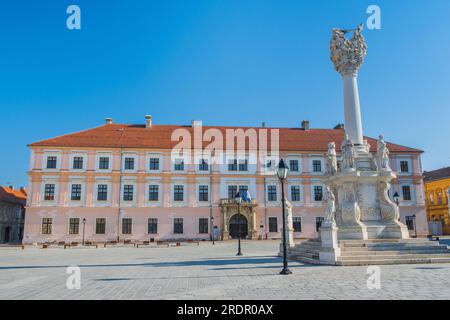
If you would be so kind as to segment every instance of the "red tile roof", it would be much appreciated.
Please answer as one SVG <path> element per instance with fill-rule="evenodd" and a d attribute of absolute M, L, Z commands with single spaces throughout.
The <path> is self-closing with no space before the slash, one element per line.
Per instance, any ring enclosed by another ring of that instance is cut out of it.
<path fill-rule="evenodd" d="M 17 204 L 25 205 L 26 203 L 27 194 L 25 189 L 21 189 L 17 190 L 11 188 L 0 186 L 0 202 L 6 202 L 10 203 Z"/>
<path fill-rule="evenodd" d="M 450 178 L 450 167 L 446 167 L 444 168 L 443 168 L 431 171 L 424 171 L 423 176 L 423 178 L 424 182 L 438 180 L 446 178 Z"/>
<path fill-rule="evenodd" d="M 193 130 L 192 126 L 171 125 L 154 125 L 150 128 L 146 128 L 142 125 L 112 124 L 106 124 L 102 126 L 33 143 L 28 146 L 34 147 L 85 147 L 108 148 L 119 148 L 170 149 L 177 145 L 179 141 L 171 141 L 171 135 L 177 129 L 187 129 L 193 137 Z M 314 129 L 306 130 L 299 128 L 278 128 L 244 127 L 202 126 L 204 134 L 207 129 L 219 129 L 225 138 L 226 129 L 254 129 L 257 131 L 267 129 L 279 129 L 280 151 L 314 151 L 323 152 L 328 150 L 327 146 L 328 142 L 332 141 L 336 142 L 336 148 L 339 152 L 341 142 L 344 136 L 344 129 Z M 421 150 L 407 147 L 391 143 L 387 143 L 391 152 L 421 153 Z M 371 146 L 372 151 L 376 150 L 376 140 L 371 138 L 366 138 Z M 267 132 L 268 150 L 270 147 L 270 130 Z M 211 142 L 203 142 L 204 148 Z"/>

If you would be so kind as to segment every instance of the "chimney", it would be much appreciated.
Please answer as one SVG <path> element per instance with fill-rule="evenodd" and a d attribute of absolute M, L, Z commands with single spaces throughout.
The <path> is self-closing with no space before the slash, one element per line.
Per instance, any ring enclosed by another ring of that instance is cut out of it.
<path fill-rule="evenodd" d="M 266 123 L 264 122 L 262 122 L 261 127 L 264 128 L 266 127 Z"/>
<path fill-rule="evenodd" d="M 309 126 L 310 122 L 307 120 L 303 120 L 301 123 L 301 128 L 304 130 L 309 130 Z"/>
<path fill-rule="evenodd" d="M 8 188 L 12 190 L 14 190 L 14 186 L 13 185 L 9 185 L 9 187 Z"/>
<path fill-rule="evenodd" d="M 25 187 L 21 186 L 20 189 L 20 190 L 22 193 L 26 193 L 26 191 Z"/>
<path fill-rule="evenodd" d="M 344 129 L 344 124 L 340 123 L 338 124 L 333 128 L 336 129 Z"/>
<path fill-rule="evenodd" d="M 200 120 L 193 120 L 192 119 L 191 124 L 193 128 L 196 127 L 202 126 L 202 121 Z"/>
<path fill-rule="evenodd" d="M 113 123 L 113 119 L 111 118 L 105 118 L 106 125 L 107 124 L 112 124 Z"/>
<path fill-rule="evenodd" d="M 147 128 L 151 128 L 152 126 L 152 119 L 151 115 L 147 115 L 145 116 L 146 122 L 145 127 Z"/>

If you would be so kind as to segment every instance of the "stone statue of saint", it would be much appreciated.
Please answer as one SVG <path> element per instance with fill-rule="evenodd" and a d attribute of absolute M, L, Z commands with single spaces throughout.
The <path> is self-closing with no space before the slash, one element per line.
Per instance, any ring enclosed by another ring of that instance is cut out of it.
<path fill-rule="evenodd" d="M 341 146 L 342 156 L 342 169 L 347 171 L 356 169 L 355 168 L 355 167 L 353 143 L 349 138 L 347 134 L 346 134 Z"/>
<path fill-rule="evenodd" d="M 389 151 L 387 147 L 387 145 L 384 139 L 383 135 L 380 135 L 377 144 L 377 164 L 378 170 L 383 171 L 390 171 L 391 169 L 389 163 Z"/>
<path fill-rule="evenodd" d="M 329 142 L 328 145 L 328 151 L 327 155 L 328 163 L 328 173 L 332 175 L 337 173 L 337 163 L 335 146 L 335 142 Z"/>
<path fill-rule="evenodd" d="M 327 199 L 327 205 L 325 215 L 325 222 L 333 224 L 335 223 L 335 220 L 334 215 L 336 210 L 335 205 L 335 197 L 330 187 L 328 186 L 326 187 Z"/>

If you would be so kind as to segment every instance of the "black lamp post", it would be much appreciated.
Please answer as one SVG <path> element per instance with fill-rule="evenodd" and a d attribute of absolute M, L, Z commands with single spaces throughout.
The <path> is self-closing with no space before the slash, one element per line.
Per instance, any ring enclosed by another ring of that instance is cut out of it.
<path fill-rule="evenodd" d="M 211 220 L 211 225 L 212 223 L 211 233 L 212 243 L 213 245 L 215 244 L 214 241 L 215 241 L 214 236 L 214 218 L 212 215 Z"/>
<path fill-rule="evenodd" d="M 86 218 L 83 218 L 83 235 L 82 244 L 84 247 L 85 243 L 85 230 Z"/>
<path fill-rule="evenodd" d="M 399 196 L 398 192 L 395 192 L 393 196 L 393 198 L 395 202 L 397 205 L 398 207 L 399 205 Z"/>
<path fill-rule="evenodd" d="M 240 207 L 242 200 L 241 195 L 240 197 L 240 192 L 238 191 L 235 196 L 235 201 L 238 207 L 238 252 L 237 254 L 238 256 L 243 255 L 241 249 L 241 220 L 240 211 Z"/>
<path fill-rule="evenodd" d="M 289 170 L 282 159 L 280 159 L 280 161 L 278 165 L 277 174 L 278 177 L 280 181 L 282 194 L 282 216 L 283 230 L 282 228 L 283 236 L 282 240 L 283 242 L 283 268 L 280 274 L 287 275 L 292 273 L 288 268 L 287 256 L 286 231 L 286 226 L 285 207 L 284 184 L 285 181 Z"/>

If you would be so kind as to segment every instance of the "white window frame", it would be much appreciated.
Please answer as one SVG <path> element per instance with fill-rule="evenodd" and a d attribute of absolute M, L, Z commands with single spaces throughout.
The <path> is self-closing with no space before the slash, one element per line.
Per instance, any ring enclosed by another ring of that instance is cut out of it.
<path fill-rule="evenodd" d="M 53 206 L 59 202 L 59 186 L 60 188 L 59 182 L 57 177 L 44 177 L 46 178 L 42 180 L 40 190 L 41 188 L 40 205 L 45 206 Z M 45 185 L 48 184 L 53 184 L 55 185 L 54 192 L 54 200 L 45 200 Z"/>
<path fill-rule="evenodd" d="M 67 191 L 67 205 L 73 207 L 84 207 L 85 205 L 86 186 L 85 181 L 83 177 L 70 177 L 67 186 L 68 190 Z M 72 188 L 73 183 L 74 184 L 80 184 L 81 186 L 81 199 L 77 201 L 75 200 L 71 200 Z"/>
<path fill-rule="evenodd" d="M 95 164 L 96 172 L 108 173 L 112 172 L 113 164 L 113 156 L 111 152 L 97 152 L 96 155 L 95 160 Z M 107 169 L 100 169 L 100 159 L 101 157 L 105 157 L 109 158 L 109 168 Z"/>
<path fill-rule="evenodd" d="M 398 156 L 396 160 L 397 166 L 397 171 L 398 175 L 412 175 L 413 171 L 412 165 L 412 161 L 411 157 L 401 156 L 399 158 Z M 402 173 L 400 163 L 401 165 L 401 161 L 405 161 L 408 162 L 408 170 L 407 172 L 403 172 Z"/>
<path fill-rule="evenodd" d="M 315 156 L 310 156 L 309 160 L 310 172 L 311 175 L 323 175 L 325 172 L 324 164 L 324 160 L 323 157 Z M 321 163 L 321 170 L 322 171 L 318 172 L 313 171 L 313 161 L 317 161 L 318 159 Z"/>
<path fill-rule="evenodd" d="M 183 207 L 187 205 L 188 201 L 187 197 L 188 193 L 187 186 L 188 188 L 187 180 L 184 178 L 181 179 L 179 178 L 171 180 L 170 191 L 170 206 L 173 207 Z M 175 185 L 183 185 L 183 201 L 174 201 L 174 189 Z"/>
<path fill-rule="evenodd" d="M 72 153 L 71 152 L 69 159 L 70 163 L 69 164 L 69 171 L 74 172 L 85 172 L 87 167 L 87 158 L 88 160 L 87 153 L 85 152 L 77 151 Z M 83 158 L 83 167 L 80 169 L 74 169 L 73 166 L 74 159 L 75 157 L 79 157 Z"/>
<path fill-rule="evenodd" d="M 136 206 L 138 193 L 137 192 L 137 183 L 135 179 L 124 179 L 122 182 L 120 196 L 121 196 L 120 201 L 121 207 L 131 207 Z M 127 185 L 133 185 L 133 200 L 131 201 L 125 201 L 124 198 L 124 186 Z"/>
<path fill-rule="evenodd" d="M 302 159 L 300 155 L 287 155 L 286 160 L 286 164 L 289 168 L 289 170 L 288 174 L 293 175 L 298 175 L 302 174 Z M 293 160 L 297 160 L 298 162 L 298 171 L 291 171 L 290 165 L 290 161 Z"/>
<path fill-rule="evenodd" d="M 112 182 L 110 178 L 107 179 L 99 177 L 94 179 L 94 188 L 93 203 L 94 203 L 96 207 L 107 207 L 111 206 L 112 200 Z M 98 194 L 98 185 L 99 185 L 102 184 L 107 185 L 107 200 L 105 201 L 99 201 L 97 200 Z"/>
<path fill-rule="evenodd" d="M 162 195 L 162 183 L 161 179 L 157 178 L 158 179 L 150 179 L 152 178 L 148 179 L 147 180 L 145 184 L 145 206 L 152 207 L 157 207 L 161 206 L 163 193 Z M 149 198 L 149 186 L 151 185 L 157 185 L 158 187 L 158 200 L 156 201 L 150 201 Z"/>
<path fill-rule="evenodd" d="M 55 172 L 60 171 L 61 167 L 62 158 L 61 153 L 60 151 L 44 151 L 42 155 L 42 171 L 47 172 Z M 47 166 L 47 158 L 49 157 L 56 157 L 56 168 L 48 169 Z"/>
<path fill-rule="evenodd" d="M 163 170 L 164 163 L 163 162 L 163 158 L 164 158 L 162 153 L 147 153 L 146 156 L 146 171 L 149 173 L 161 173 Z M 159 169 L 157 170 L 150 169 L 150 159 L 153 158 L 158 158 L 159 160 Z"/>
<path fill-rule="evenodd" d="M 139 163 L 138 162 L 139 156 L 135 153 L 123 153 L 122 156 L 122 170 L 123 172 L 132 173 L 136 173 L 138 170 Z M 125 159 L 128 158 L 133 158 L 134 160 L 134 168 L 132 169 L 125 169 Z"/>

